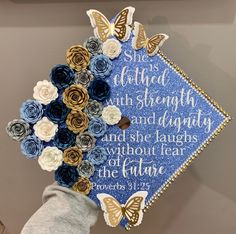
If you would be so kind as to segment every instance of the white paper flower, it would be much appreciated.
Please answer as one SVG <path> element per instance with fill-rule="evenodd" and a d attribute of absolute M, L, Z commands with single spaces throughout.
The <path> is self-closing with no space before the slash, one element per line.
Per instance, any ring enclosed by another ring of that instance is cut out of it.
<path fill-rule="evenodd" d="M 48 142 L 54 137 L 58 129 L 58 125 L 50 121 L 47 117 L 44 117 L 36 123 L 33 127 L 34 131 L 35 131 L 35 135 L 41 140 Z"/>
<path fill-rule="evenodd" d="M 121 52 L 121 45 L 119 41 L 113 38 L 114 39 L 107 39 L 103 44 L 102 50 L 103 48 L 103 54 L 104 54 L 110 58 L 111 59 L 113 59 L 119 56 Z"/>
<path fill-rule="evenodd" d="M 109 105 L 105 107 L 104 108 L 102 112 L 102 116 L 103 120 L 109 125 L 113 125 L 116 124 L 120 121 L 121 117 L 121 112 L 119 108 L 113 105 Z"/>
<path fill-rule="evenodd" d="M 33 97 L 38 101 L 43 104 L 47 105 L 48 104 L 53 100 L 55 100 L 58 96 L 57 87 L 56 87 L 50 82 L 46 80 L 42 80 L 44 81 L 38 81 L 36 85 L 33 90 L 34 90 Z"/>
<path fill-rule="evenodd" d="M 38 159 L 38 162 L 42 169 L 48 171 L 56 170 L 62 163 L 63 161 L 63 152 L 56 147 L 52 147 L 48 146 L 42 152 Z"/>

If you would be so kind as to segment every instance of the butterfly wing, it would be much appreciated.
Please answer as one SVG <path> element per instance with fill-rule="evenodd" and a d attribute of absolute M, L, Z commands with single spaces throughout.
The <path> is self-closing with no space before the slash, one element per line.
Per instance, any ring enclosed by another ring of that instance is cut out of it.
<path fill-rule="evenodd" d="M 163 33 L 158 33 L 160 34 L 157 34 L 153 36 L 149 39 L 146 47 L 148 55 L 150 56 L 154 56 L 158 51 L 163 44 L 169 37 L 169 36 Z"/>
<path fill-rule="evenodd" d="M 132 28 L 131 26 L 133 18 L 133 14 L 135 10 L 135 8 L 131 7 L 126 7 L 119 13 L 117 15 L 114 22 L 114 36 L 121 41 L 127 41 L 129 38 Z"/>
<path fill-rule="evenodd" d="M 128 200 L 125 206 L 125 216 L 131 225 L 136 226 L 140 225 L 142 221 L 143 217 L 143 211 L 145 204 L 145 200 L 148 194 L 146 191 L 140 191 L 135 193 L 128 199 Z"/>
<path fill-rule="evenodd" d="M 87 15 L 89 16 L 91 24 L 94 29 L 94 35 L 100 39 L 100 40 L 105 41 L 111 34 L 110 23 L 104 15 L 100 12 L 92 9 L 87 11 Z"/>
<path fill-rule="evenodd" d="M 141 23 L 137 22 L 134 22 L 134 29 L 133 34 L 134 32 L 134 37 L 132 39 L 132 45 L 133 49 L 137 50 L 145 47 L 147 38 L 145 30 L 144 31 L 144 27 Z"/>
<path fill-rule="evenodd" d="M 99 194 L 97 194 L 97 197 L 100 201 L 102 210 L 104 211 L 104 218 L 107 224 L 108 225 L 112 227 L 116 227 L 120 222 L 123 216 L 122 213 L 122 208 L 119 202 L 113 197 L 107 194 L 103 193 Z"/>

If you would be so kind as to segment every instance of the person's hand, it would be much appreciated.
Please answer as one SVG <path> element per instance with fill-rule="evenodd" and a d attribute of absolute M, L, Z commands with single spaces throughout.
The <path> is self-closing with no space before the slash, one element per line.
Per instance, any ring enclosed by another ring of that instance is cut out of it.
<path fill-rule="evenodd" d="M 90 233 L 90 227 L 94 225 L 97 219 L 98 209 L 97 205 L 90 199 L 86 196 L 55 184 L 53 184 L 46 188 L 43 194 L 43 205 L 39 209 L 28 221 L 22 229 L 21 234 L 82 234 L 86 234 Z"/>

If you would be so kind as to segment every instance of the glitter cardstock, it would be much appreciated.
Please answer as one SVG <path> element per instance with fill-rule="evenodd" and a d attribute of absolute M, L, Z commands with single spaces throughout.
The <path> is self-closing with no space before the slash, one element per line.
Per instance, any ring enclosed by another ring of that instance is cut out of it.
<path fill-rule="evenodd" d="M 136 50 L 132 49 L 132 37 L 126 42 L 122 43 L 122 51 L 118 59 L 113 60 L 113 70 L 107 80 L 112 89 L 111 97 L 106 103 L 118 106 L 124 116 L 128 117 L 131 122 L 130 127 L 123 131 L 116 126 L 110 128 L 103 138 L 98 140 L 97 144 L 106 148 L 109 156 L 106 163 L 97 169 L 92 179 L 94 186 L 89 196 L 93 200 L 100 206 L 97 194 L 106 193 L 116 198 L 121 204 L 125 204 L 131 195 L 138 191 L 148 191 L 144 211 L 148 209 L 152 204 L 175 179 L 212 140 L 224 127 L 231 120 L 227 113 L 199 87 L 177 66 L 173 63 L 160 51 L 156 56 L 148 56 L 145 49 Z M 124 217 L 120 224 L 128 229 L 133 226 Z"/>

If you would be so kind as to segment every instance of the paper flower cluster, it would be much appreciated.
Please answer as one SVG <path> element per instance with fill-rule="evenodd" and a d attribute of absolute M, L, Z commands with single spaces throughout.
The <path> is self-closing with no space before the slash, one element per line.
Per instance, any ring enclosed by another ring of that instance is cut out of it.
<path fill-rule="evenodd" d="M 91 37 L 82 45 L 76 45 L 69 48 L 66 53 L 67 66 L 59 64 L 53 67 L 50 74 L 50 81 L 47 80 L 39 81 L 33 89 L 33 99 L 26 100 L 22 105 L 20 109 L 20 118 L 9 122 L 6 128 L 8 135 L 13 139 L 20 142 L 21 151 L 27 158 L 34 159 L 38 159 L 38 163 L 43 170 L 50 171 L 55 171 L 55 178 L 59 185 L 67 187 L 87 195 L 92 188 L 92 182 L 90 181 L 96 170 L 96 166 L 103 164 L 107 159 L 108 155 L 105 148 L 96 145 L 96 139 L 102 137 L 106 132 L 109 126 L 117 124 L 121 118 L 121 113 L 118 107 L 114 106 L 104 106 L 106 100 L 110 98 L 111 90 L 106 80 L 112 72 L 112 63 L 111 59 L 118 57 L 121 51 L 121 46 L 119 42 L 114 39 L 109 40 L 103 43 L 96 37 Z"/>

